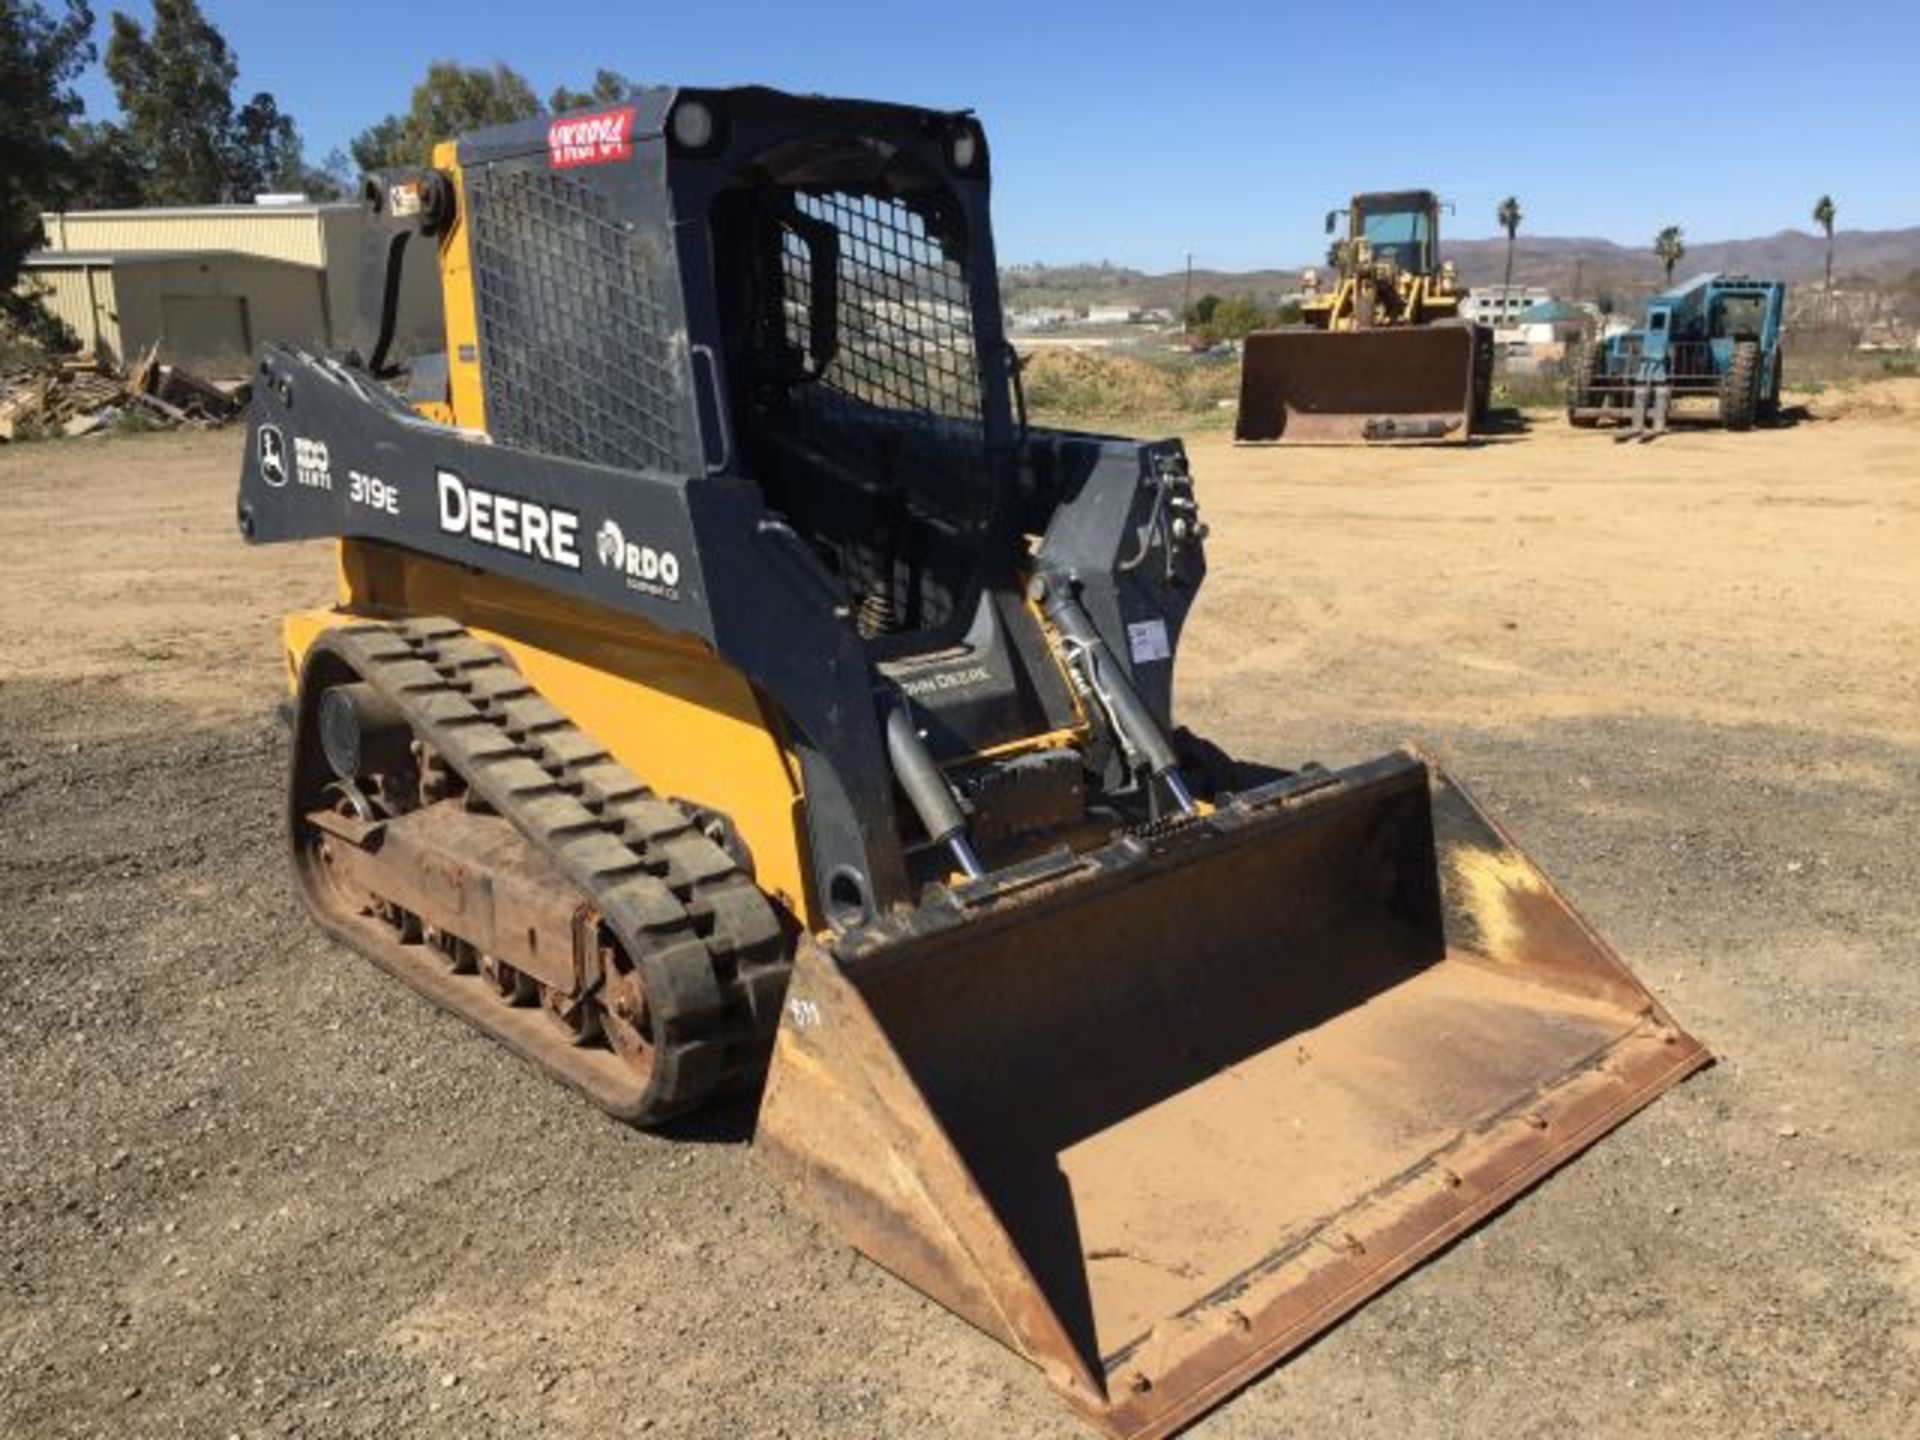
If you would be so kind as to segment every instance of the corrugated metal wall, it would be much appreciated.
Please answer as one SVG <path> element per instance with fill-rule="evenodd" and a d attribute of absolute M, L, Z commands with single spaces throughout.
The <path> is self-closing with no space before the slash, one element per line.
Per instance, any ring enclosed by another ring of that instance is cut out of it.
<path fill-rule="evenodd" d="M 22 287 L 31 286 L 38 290 L 46 307 L 75 335 L 85 351 L 116 358 L 123 353 L 112 269 L 106 266 L 76 265 L 71 268 L 28 270 L 22 277 Z"/>
<path fill-rule="evenodd" d="M 228 251 L 326 268 L 328 231 L 336 224 L 331 215 L 344 215 L 351 226 L 358 219 L 356 206 L 244 206 L 50 214 L 42 217 L 49 250 L 87 252 L 172 251 Z"/>
<path fill-rule="evenodd" d="M 327 206 L 320 211 L 317 231 L 324 256 L 326 303 L 332 332 L 331 343 L 337 348 L 350 342 L 357 310 L 360 272 L 360 243 L 365 216 L 358 205 Z M 417 311 L 417 303 L 412 301 L 410 285 L 407 307 L 402 315 L 411 315 Z"/>
<path fill-rule="evenodd" d="M 325 271 L 302 265 L 235 254 L 176 257 L 125 253 L 112 265 L 78 255 L 70 262 L 43 258 L 26 271 L 26 280 L 41 290 L 48 308 L 72 330 L 83 350 L 113 364 L 128 364 L 154 346 L 163 361 L 183 365 L 211 378 L 236 378 L 246 374 L 257 346 L 268 339 L 320 350 L 328 345 Z"/>
<path fill-rule="evenodd" d="M 157 344 L 161 358 L 212 378 L 238 378 L 248 373 L 256 347 L 266 339 L 322 350 L 328 342 L 322 273 L 314 269 L 250 256 L 210 256 L 122 264 L 115 274 L 117 320 L 127 362 Z"/>
<path fill-rule="evenodd" d="M 316 334 L 307 318 L 309 287 L 277 277 L 251 273 L 251 283 L 266 284 L 275 297 L 296 293 L 298 300 L 269 307 L 277 314 L 299 313 L 299 328 L 288 331 L 259 314 L 256 338 L 290 341 L 322 349 L 340 349 L 352 341 L 357 311 L 363 214 L 357 203 L 332 203 L 324 205 L 200 207 L 144 210 L 49 213 L 42 216 L 47 251 L 83 254 L 198 253 L 215 262 L 221 253 L 282 262 L 315 272 L 322 323 Z M 62 268 L 31 271 L 51 292 L 47 302 L 87 347 L 117 358 L 144 348 L 130 333 L 123 340 L 111 269 L 92 268 L 94 295 L 88 300 L 84 272 Z M 443 343 L 438 276 L 431 246 L 414 246 L 405 267 L 395 353 L 398 358 L 439 349 Z"/>

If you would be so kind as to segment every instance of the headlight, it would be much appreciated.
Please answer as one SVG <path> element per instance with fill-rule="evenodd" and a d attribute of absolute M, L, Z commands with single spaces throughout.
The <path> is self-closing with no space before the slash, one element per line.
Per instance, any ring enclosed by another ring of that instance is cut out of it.
<path fill-rule="evenodd" d="M 948 157 L 953 168 L 962 173 L 971 171 L 977 163 L 980 153 L 980 138 L 976 130 L 970 125 L 961 125 L 952 132 L 948 144 Z"/>
<path fill-rule="evenodd" d="M 671 137 L 678 146 L 689 151 L 698 151 L 708 146 L 714 138 L 717 129 L 715 116 L 708 104 L 696 99 L 684 99 L 675 106 L 669 124 Z"/>

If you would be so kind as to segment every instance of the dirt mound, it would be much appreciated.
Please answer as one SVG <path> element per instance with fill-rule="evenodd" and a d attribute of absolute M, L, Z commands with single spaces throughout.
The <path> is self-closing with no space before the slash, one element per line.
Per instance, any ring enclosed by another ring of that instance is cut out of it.
<path fill-rule="evenodd" d="M 1920 424 L 1920 378 L 1897 378 L 1829 388 L 1807 398 L 1808 410 L 1819 420 L 1873 421 Z"/>
<path fill-rule="evenodd" d="M 1036 411 L 1068 415 L 1120 415 L 1211 412 L 1237 394 L 1239 367 L 1235 362 L 1184 360 L 1154 363 L 1136 357 L 1091 350 L 1047 349 L 1030 355 L 1023 368 L 1023 382 L 1029 405 Z"/>

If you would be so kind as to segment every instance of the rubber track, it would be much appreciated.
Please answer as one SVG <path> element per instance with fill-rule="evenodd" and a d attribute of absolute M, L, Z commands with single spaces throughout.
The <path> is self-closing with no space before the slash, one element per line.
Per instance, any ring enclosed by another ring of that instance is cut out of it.
<path fill-rule="evenodd" d="M 654 1066 L 644 1092 L 636 1076 L 633 1095 L 609 1105 L 602 1086 L 586 1090 L 606 1109 L 634 1123 L 653 1123 L 693 1108 L 722 1088 L 754 1078 L 766 1063 L 790 964 L 788 938 L 775 909 L 724 848 L 705 835 L 679 805 L 656 795 L 535 690 L 501 652 L 448 619 L 336 626 L 316 641 L 399 707 L 415 731 L 486 806 L 508 821 L 585 895 L 638 971 L 653 1022 Z"/>

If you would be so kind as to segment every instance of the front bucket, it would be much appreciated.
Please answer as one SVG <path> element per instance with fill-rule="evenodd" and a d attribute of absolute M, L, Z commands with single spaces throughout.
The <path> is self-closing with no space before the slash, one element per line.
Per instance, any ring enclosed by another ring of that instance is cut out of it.
<path fill-rule="evenodd" d="M 1436 767 L 1408 753 L 1340 772 L 1302 774 L 1229 803 L 1207 819 L 1082 856 L 1029 862 L 833 944 L 802 946 L 776 1048 L 756 1144 L 793 1194 L 858 1249 L 1038 1364 L 1065 1399 L 1112 1436 L 1161 1436 L 1190 1421 L 1528 1187 L 1707 1059 L 1527 860 Z"/>
<path fill-rule="evenodd" d="M 1470 435 L 1474 406 L 1474 328 L 1466 325 L 1437 325 L 1333 331 L 1302 327 L 1252 333 L 1244 340 L 1240 398 L 1235 431 L 1236 441 L 1296 444 L 1346 444 L 1417 440 L 1464 440 Z"/>

